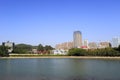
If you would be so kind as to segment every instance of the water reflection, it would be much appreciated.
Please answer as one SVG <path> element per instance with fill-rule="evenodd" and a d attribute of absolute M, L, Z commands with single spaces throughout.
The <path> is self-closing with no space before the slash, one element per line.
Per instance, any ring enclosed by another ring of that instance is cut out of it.
<path fill-rule="evenodd" d="M 119 71 L 120 65 L 120 60 L 112 60 L 98 59 L 100 60 L 94 59 L 56 59 L 58 58 L 50 59 L 41 59 L 37 58 L 35 59 L 0 59 L 0 80 L 34 80 L 120 80 L 120 69 Z"/>

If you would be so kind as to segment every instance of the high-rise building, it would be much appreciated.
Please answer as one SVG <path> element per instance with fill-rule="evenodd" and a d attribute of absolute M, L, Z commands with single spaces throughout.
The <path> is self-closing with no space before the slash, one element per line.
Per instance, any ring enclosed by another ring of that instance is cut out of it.
<path fill-rule="evenodd" d="M 83 46 L 87 46 L 88 48 L 88 40 L 84 40 L 83 45 Z"/>
<path fill-rule="evenodd" d="M 82 44 L 82 33 L 79 31 L 75 31 L 73 34 L 73 44 L 74 48 L 81 48 Z"/>
<path fill-rule="evenodd" d="M 110 43 L 112 43 L 112 47 L 118 47 L 120 44 L 120 37 L 114 37 L 116 38 L 112 38 L 112 42 Z"/>

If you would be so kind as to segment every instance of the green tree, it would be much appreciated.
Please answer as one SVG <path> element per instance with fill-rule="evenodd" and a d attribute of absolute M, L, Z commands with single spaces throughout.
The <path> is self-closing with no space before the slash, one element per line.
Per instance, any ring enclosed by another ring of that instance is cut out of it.
<path fill-rule="evenodd" d="M 38 51 L 44 51 L 44 48 L 42 44 L 39 44 L 37 48 Z"/>
<path fill-rule="evenodd" d="M 75 48 L 73 48 L 69 50 L 68 55 L 71 56 L 83 56 L 87 53 L 86 52 L 84 49 Z"/>
<path fill-rule="evenodd" d="M 53 50 L 53 47 L 49 46 L 51 45 L 46 45 L 44 48 L 45 52 L 48 54 L 50 54 L 51 50 Z"/>
<path fill-rule="evenodd" d="M 27 44 L 17 44 L 19 45 L 15 45 L 13 52 L 14 53 L 27 53 L 32 50 L 32 46 Z"/>
<path fill-rule="evenodd" d="M 50 45 L 46 45 L 44 48 L 44 50 L 49 51 L 47 50 L 52 50 L 53 49 Z"/>
<path fill-rule="evenodd" d="M 5 56 L 9 56 L 8 52 L 8 48 L 4 46 L 0 46 L 0 56 L 4 57 Z"/>
<path fill-rule="evenodd" d="M 71 56 L 120 56 L 120 52 L 118 52 L 118 49 L 116 50 L 109 47 L 109 48 L 96 49 L 92 49 L 86 50 L 75 48 L 69 50 L 68 55 Z"/>
<path fill-rule="evenodd" d="M 120 44 L 118 47 L 118 51 L 120 52 Z"/>

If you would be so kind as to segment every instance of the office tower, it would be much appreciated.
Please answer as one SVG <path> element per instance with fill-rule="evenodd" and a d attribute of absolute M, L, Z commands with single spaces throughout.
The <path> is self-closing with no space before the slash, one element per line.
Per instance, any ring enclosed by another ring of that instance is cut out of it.
<path fill-rule="evenodd" d="M 111 41 L 112 44 L 113 49 L 114 47 L 118 47 L 120 44 L 120 37 L 114 37 L 116 38 L 112 38 L 112 43 Z"/>
<path fill-rule="evenodd" d="M 79 31 L 75 31 L 73 34 L 73 47 L 76 48 L 81 48 L 82 44 L 82 33 Z"/>

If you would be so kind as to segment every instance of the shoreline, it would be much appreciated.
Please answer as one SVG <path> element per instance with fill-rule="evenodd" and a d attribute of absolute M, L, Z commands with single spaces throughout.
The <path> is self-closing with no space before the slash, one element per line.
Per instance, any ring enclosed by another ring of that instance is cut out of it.
<path fill-rule="evenodd" d="M 24 57 L 0 57 L 0 59 L 5 59 L 6 58 L 10 59 L 15 58 L 70 58 L 83 59 L 120 59 L 120 57 L 114 57 L 100 56 L 36 56 L 28 57 L 22 56 Z"/>

